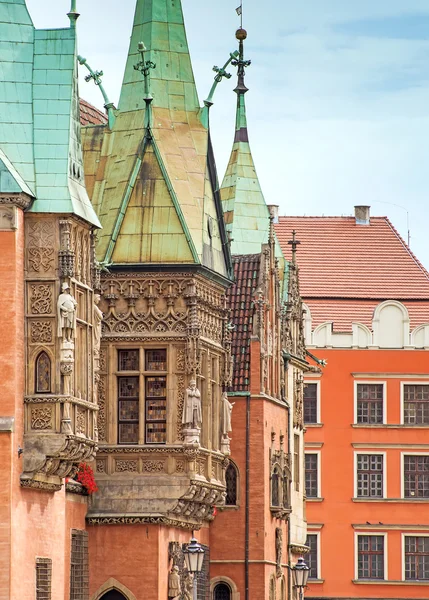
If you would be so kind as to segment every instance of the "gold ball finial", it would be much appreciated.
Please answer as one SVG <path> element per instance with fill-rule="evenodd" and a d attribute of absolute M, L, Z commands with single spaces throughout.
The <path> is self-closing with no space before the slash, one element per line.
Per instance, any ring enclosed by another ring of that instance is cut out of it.
<path fill-rule="evenodd" d="M 239 28 L 236 32 L 236 39 L 240 41 L 242 41 L 246 39 L 247 37 L 247 32 L 245 29 L 241 28 Z"/>

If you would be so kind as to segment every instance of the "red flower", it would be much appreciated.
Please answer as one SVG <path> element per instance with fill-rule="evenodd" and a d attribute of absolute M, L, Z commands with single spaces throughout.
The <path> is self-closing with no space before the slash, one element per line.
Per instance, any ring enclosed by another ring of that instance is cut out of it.
<path fill-rule="evenodd" d="M 77 474 L 77 481 L 81 483 L 86 490 L 88 494 L 91 494 L 98 491 L 97 485 L 95 481 L 94 473 L 92 469 L 88 464 L 84 463 L 80 463 Z"/>

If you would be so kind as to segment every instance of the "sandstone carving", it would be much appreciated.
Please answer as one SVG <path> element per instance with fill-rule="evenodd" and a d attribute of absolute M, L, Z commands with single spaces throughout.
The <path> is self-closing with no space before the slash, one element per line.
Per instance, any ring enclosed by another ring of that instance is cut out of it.
<path fill-rule="evenodd" d="M 76 336 L 76 311 L 77 303 L 74 297 L 70 293 L 70 287 L 67 283 L 63 283 L 62 288 L 62 292 L 59 297 L 57 302 L 58 322 L 58 337 L 63 338 L 64 341 L 71 342 Z"/>

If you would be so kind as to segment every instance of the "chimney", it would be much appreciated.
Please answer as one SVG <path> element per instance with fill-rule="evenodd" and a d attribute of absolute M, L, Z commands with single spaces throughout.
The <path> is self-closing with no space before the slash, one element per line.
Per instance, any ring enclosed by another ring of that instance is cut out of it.
<path fill-rule="evenodd" d="M 363 205 L 359 205 L 354 207 L 355 211 L 355 216 L 356 224 L 359 225 L 369 225 L 370 223 L 370 206 Z"/>
<path fill-rule="evenodd" d="M 272 217 L 274 223 L 277 224 L 278 224 L 279 220 L 279 205 L 268 205 L 268 209 L 271 217 Z"/>

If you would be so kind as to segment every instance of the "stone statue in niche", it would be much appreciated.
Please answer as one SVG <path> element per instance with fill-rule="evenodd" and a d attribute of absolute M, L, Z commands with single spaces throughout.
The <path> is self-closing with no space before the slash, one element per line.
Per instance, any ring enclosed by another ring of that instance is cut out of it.
<path fill-rule="evenodd" d="M 94 353 L 95 357 L 99 357 L 102 331 L 102 326 L 103 314 L 98 305 L 101 298 L 99 294 L 95 294 L 94 299 L 94 306 L 93 308 L 94 312 L 93 331 L 93 335 Z"/>
<path fill-rule="evenodd" d="M 221 410 L 221 451 L 223 454 L 230 455 L 230 439 L 228 434 L 232 431 L 232 411 L 235 403 L 229 402 L 227 392 L 222 393 Z"/>
<path fill-rule="evenodd" d="M 196 381 L 192 378 L 186 391 L 182 420 L 184 439 L 185 444 L 194 444 L 200 442 L 200 435 L 202 423 L 202 417 L 201 394 L 196 385 Z"/>
<path fill-rule="evenodd" d="M 62 338 L 64 342 L 72 343 L 73 340 L 76 336 L 76 311 L 77 303 L 74 297 L 70 293 L 70 286 L 66 283 L 62 283 L 62 292 L 59 297 L 57 302 L 58 324 L 58 337 Z"/>
<path fill-rule="evenodd" d="M 179 567 L 177 566 L 173 566 L 169 575 L 168 584 L 168 596 L 169 600 L 180 600 L 181 592 L 181 583 L 179 571 Z"/>
<path fill-rule="evenodd" d="M 279 578 L 283 575 L 282 565 L 283 540 L 283 532 L 281 528 L 276 528 L 276 577 Z"/>

